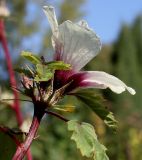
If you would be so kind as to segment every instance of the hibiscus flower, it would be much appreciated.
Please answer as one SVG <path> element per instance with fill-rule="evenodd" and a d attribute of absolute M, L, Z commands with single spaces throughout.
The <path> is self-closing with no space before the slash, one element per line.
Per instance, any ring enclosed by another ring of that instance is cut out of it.
<path fill-rule="evenodd" d="M 135 90 L 129 87 L 124 83 L 120 80 L 112 75 L 109 74 L 101 71 L 80 71 L 84 66 L 98 54 L 101 49 L 101 44 L 100 40 L 93 30 L 89 28 L 87 22 L 83 20 L 78 23 L 74 23 L 68 20 L 59 25 L 57 21 L 55 12 L 53 7 L 51 6 L 44 6 L 44 11 L 47 17 L 51 27 L 52 33 L 52 45 L 54 49 L 55 53 L 54 54 L 54 60 L 57 61 L 62 61 L 66 63 L 70 64 L 72 69 L 68 71 L 56 71 L 54 79 L 54 88 L 57 89 L 70 82 L 72 82 L 68 88 L 67 92 L 70 92 L 78 88 L 97 88 L 104 89 L 108 88 L 112 90 L 114 92 L 119 94 L 126 90 L 127 90 L 133 95 L 136 93 Z"/>

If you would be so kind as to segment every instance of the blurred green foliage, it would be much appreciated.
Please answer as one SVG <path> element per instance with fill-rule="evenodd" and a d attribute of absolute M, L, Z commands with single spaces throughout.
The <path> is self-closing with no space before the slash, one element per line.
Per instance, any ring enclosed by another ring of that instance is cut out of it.
<path fill-rule="evenodd" d="M 142 148 L 141 150 L 142 139 L 140 138 L 142 135 L 142 130 L 141 126 L 142 118 L 142 111 L 141 109 L 142 105 L 141 101 L 142 89 L 141 83 L 142 79 L 141 65 L 142 49 L 142 16 L 138 16 L 134 22 L 131 26 L 124 24 L 121 29 L 119 36 L 115 43 L 111 45 L 107 45 L 103 46 L 102 50 L 100 55 L 91 61 L 85 68 L 88 70 L 103 70 L 112 74 L 119 78 L 127 84 L 133 87 L 137 92 L 135 96 L 132 96 L 127 93 L 119 94 L 121 95 L 116 95 L 108 90 L 104 90 L 103 93 L 107 100 L 110 100 L 110 108 L 114 113 L 119 123 L 118 130 L 117 134 L 113 134 L 109 131 L 107 131 L 104 137 L 103 137 L 107 147 L 108 147 L 108 151 L 110 159 L 114 160 L 129 160 L 142 159 L 141 154 Z"/>
<path fill-rule="evenodd" d="M 119 77 L 125 82 L 129 85 L 134 87 L 137 93 L 135 96 L 131 96 L 126 93 L 118 96 L 112 96 L 114 97 L 109 96 L 113 99 L 113 109 L 117 117 L 120 124 L 119 131 L 118 135 L 112 141 L 118 144 L 120 153 L 116 152 L 111 155 L 112 159 L 116 156 L 118 160 L 127 160 L 142 159 L 142 157 L 140 153 L 142 151 L 141 147 L 142 141 L 140 137 L 139 139 L 139 134 L 142 134 L 141 121 L 142 123 L 142 109 L 141 111 L 142 104 L 141 100 L 142 90 L 141 82 L 142 80 L 141 63 L 142 63 L 141 59 L 142 55 L 142 43 L 139 42 L 142 38 L 142 16 L 140 16 L 136 18 L 136 19 L 132 25 L 132 26 L 123 25 L 117 41 L 115 42 L 114 47 L 111 58 L 114 67 L 111 69 L 112 73 Z M 133 144 L 134 140 L 135 141 L 139 142 L 137 143 Z M 120 141 L 122 142 L 124 143 L 120 143 Z"/>

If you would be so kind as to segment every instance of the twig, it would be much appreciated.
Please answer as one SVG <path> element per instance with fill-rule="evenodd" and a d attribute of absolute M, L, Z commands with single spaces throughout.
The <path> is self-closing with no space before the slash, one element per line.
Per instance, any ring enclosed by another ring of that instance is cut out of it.
<path fill-rule="evenodd" d="M 31 102 L 32 104 L 32 101 L 24 99 L 0 99 L 0 102 L 5 101 L 17 100 L 22 101 Z"/>
<path fill-rule="evenodd" d="M 45 111 L 46 114 L 49 114 L 59 118 L 60 119 L 66 122 L 70 121 L 59 114 L 54 112 L 49 111 Z"/>

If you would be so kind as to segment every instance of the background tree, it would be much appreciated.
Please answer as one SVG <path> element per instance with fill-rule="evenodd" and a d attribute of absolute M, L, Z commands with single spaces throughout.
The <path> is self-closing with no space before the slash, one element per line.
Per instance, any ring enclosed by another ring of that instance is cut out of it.
<path fill-rule="evenodd" d="M 119 151 L 116 153 L 113 148 L 113 145 L 111 146 L 112 150 L 112 159 L 116 158 L 121 160 L 125 159 L 130 160 L 137 159 L 141 159 L 140 149 L 141 147 L 141 139 L 139 139 L 140 144 L 138 142 L 134 144 L 135 139 L 137 138 L 135 136 L 139 137 L 139 136 L 142 132 L 140 125 L 140 123 L 137 123 L 142 121 L 141 100 L 142 88 L 141 84 L 142 78 L 142 74 L 140 65 L 141 61 L 141 43 L 140 41 L 142 37 L 142 17 L 140 16 L 139 15 L 131 26 L 125 25 L 123 25 L 120 33 L 117 40 L 114 45 L 114 48 L 111 55 L 112 65 L 112 73 L 119 77 L 122 77 L 122 80 L 135 88 L 137 92 L 136 96 L 132 97 L 127 94 L 123 94 L 119 96 L 111 96 L 110 99 L 113 100 L 113 109 L 120 123 L 119 132 L 117 136 L 114 138 L 113 136 L 113 141 L 114 145 L 118 148 L 114 148 Z M 120 143 L 120 141 L 124 142 L 125 143 Z"/>

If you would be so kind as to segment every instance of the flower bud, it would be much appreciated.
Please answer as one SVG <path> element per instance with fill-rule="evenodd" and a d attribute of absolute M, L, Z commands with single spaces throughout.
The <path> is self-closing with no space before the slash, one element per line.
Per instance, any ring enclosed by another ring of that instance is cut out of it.
<path fill-rule="evenodd" d="M 0 19 L 3 18 L 5 18 L 9 16 L 10 14 L 10 13 L 7 7 L 6 6 L 5 0 L 0 0 Z"/>

